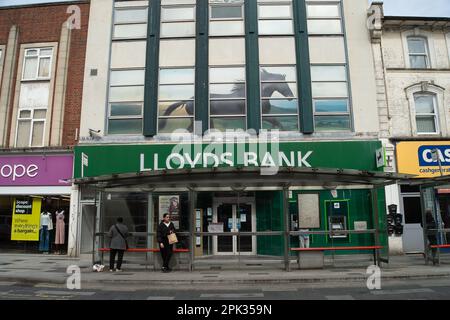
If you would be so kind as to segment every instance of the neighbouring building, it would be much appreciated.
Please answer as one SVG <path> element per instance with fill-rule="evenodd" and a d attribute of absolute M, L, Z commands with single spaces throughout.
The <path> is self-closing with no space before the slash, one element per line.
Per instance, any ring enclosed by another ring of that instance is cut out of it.
<path fill-rule="evenodd" d="M 129 247 L 142 250 L 156 248 L 155 237 L 156 226 L 164 212 L 172 212 L 181 240 L 176 248 L 188 251 L 192 262 L 208 261 L 209 257 L 243 255 L 277 257 L 289 255 L 289 247 L 299 247 L 298 230 L 309 233 L 310 247 L 382 245 L 381 256 L 387 253 L 384 188 L 378 186 L 389 181 L 375 155 L 380 148 L 376 82 L 369 31 L 367 27 L 367 3 L 360 0 L 229 1 L 221 0 L 193 0 L 131 1 L 91 0 L 79 144 L 75 149 L 74 175 L 79 201 L 79 238 L 74 252 L 80 254 L 96 252 L 108 246 L 104 234 L 120 215 L 133 233 Z M 279 130 L 278 139 L 263 143 L 264 130 Z M 362 250 L 350 250 L 343 253 L 368 253 Z M 255 132 L 246 140 L 246 131 Z"/>
<path fill-rule="evenodd" d="M 381 18 L 372 31 L 372 38 L 376 75 L 379 121 L 380 119 L 380 137 L 386 149 L 387 161 L 386 171 L 403 173 L 416 175 L 416 179 L 432 178 L 450 174 L 450 118 L 449 114 L 450 98 L 450 18 L 440 18 L 383 16 L 383 8 L 381 3 L 373 3 L 371 13 L 379 13 Z M 397 184 L 386 188 L 386 205 L 394 204 L 398 206 L 398 211 L 403 217 L 404 226 L 403 235 L 391 237 L 391 250 L 400 253 L 424 252 L 424 236 L 421 210 L 432 208 L 435 204 L 438 213 L 435 218 L 441 228 L 450 228 L 450 197 L 449 190 L 445 188 L 436 190 L 436 203 L 425 201 L 422 209 L 419 185 L 405 184 Z M 445 244 L 447 236 L 443 232 L 440 241 Z"/>
<path fill-rule="evenodd" d="M 73 202 L 79 199 L 72 199 L 73 147 L 78 141 L 83 84 L 89 8 L 89 1 L 71 1 L 51 4 L 0 7 L 0 213 L 0 252 L 53 253 L 67 253 L 68 243 L 75 239 L 68 236 L 70 223 L 76 213 L 73 209 Z M 72 234 L 76 234 L 76 230 L 70 229 Z"/>

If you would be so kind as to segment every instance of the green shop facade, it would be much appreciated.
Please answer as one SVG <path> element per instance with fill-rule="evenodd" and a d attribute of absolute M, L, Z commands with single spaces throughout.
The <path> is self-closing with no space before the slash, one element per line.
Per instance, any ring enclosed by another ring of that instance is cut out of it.
<path fill-rule="evenodd" d="M 153 259 L 156 247 L 156 227 L 164 213 L 170 213 L 178 231 L 177 252 L 184 253 L 186 267 L 193 269 L 209 261 L 229 262 L 235 259 L 257 259 L 278 261 L 287 269 L 291 268 L 289 261 L 296 259 L 293 249 L 304 245 L 307 238 L 309 248 L 379 246 L 383 248 L 376 252 L 378 261 L 388 258 L 384 186 L 395 182 L 403 177 L 385 173 L 376 156 L 382 146 L 379 141 L 301 142 L 260 143 L 251 142 L 239 143 L 146 144 L 128 145 L 86 145 L 75 147 L 74 183 L 79 186 L 80 212 L 79 233 L 81 253 L 92 253 L 97 257 L 109 245 L 105 234 L 118 217 L 122 217 L 132 233 L 129 243 L 133 255 Z M 360 250 L 342 250 L 335 254 L 368 253 Z"/>

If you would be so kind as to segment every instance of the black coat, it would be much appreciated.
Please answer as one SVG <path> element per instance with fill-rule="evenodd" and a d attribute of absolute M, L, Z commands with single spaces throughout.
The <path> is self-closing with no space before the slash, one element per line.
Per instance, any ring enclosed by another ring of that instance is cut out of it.
<path fill-rule="evenodd" d="M 165 245 L 169 245 L 168 241 L 168 237 L 167 237 L 171 232 L 175 233 L 176 231 L 174 224 L 171 221 L 168 228 L 164 223 L 165 222 L 160 222 L 157 229 L 157 238 L 158 244 L 162 243 Z"/>

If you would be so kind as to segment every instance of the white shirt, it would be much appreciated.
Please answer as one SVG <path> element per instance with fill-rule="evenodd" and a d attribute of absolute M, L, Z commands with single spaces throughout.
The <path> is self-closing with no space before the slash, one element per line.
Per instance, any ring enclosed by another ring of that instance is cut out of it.
<path fill-rule="evenodd" d="M 40 228 L 41 230 L 43 226 L 47 226 L 48 228 L 48 230 L 53 230 L 53 223 L 51 215 L 51 213 L 43 213 L 45 212 L 41 213 L 40 226 Z"/>
<path fill-rule="evenodd" d="M 165 223 L 166 227 L 169 227 L 170 226 L 170 222 L 168 223 L 164 222 L 164 225 Z"/>

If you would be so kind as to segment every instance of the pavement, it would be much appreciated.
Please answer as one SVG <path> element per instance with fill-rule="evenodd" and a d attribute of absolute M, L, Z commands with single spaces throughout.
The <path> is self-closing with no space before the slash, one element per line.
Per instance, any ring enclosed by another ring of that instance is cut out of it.
<path fill-rule="evenodd" d="M 373 264 L 370 257 L 346 256 L 327 258 L 325 268 L 317 270 L 299 270 L 293 260 L 291 273 L 284 271 L 281 264 L 250 261 L 243 260 L 233 266 L 233 261 L 228 261 L 227 268 L 222 269 L 217 265 L 218 261 L 213 264 L 207 262 L 199 266 L 192 272 L 179 270 L 169 273 L 163 273 L 154 270 L 153 266 L 143 261 L 125 257 L 123 272 L 109 272 L 107 265 L 104 272 L 92 272 L 92 262 L 87 258 L 72 258 L 56 255 L 14 254 L 0 254 L 0 282 L 8 282 L 34 284 L 42 283 L 64 285 L 71 274 L 68 268 L 79 268 L 81 275 L 81 282 L 84 287 L 98 287 L 124 284 L 130 286 L 136 285 L 158 287 L 169 286 L 216 285 L 214 286 L 241 285 L 303 284 L 323 283 L 327 282 L 348 283 L 355 282 L 359 283 L 366 282 L 368 277 L 367 267 Z M 425 265 L 422 255 L 404 255 L 402 256 L 391 256 L 389 264 L 383 264 L 381 271 L 382 280 L 431 279 L 450 279 L 450 255 L 442 256 L 440 266 Z"/>
<path fill-rule="evenodd" d="M 299 307 L 297 300 L 302 300 L 301 305 L 303 311 L 306 306 L 304 300 L 399 300 L 447 300 L 450 295 L 450 281 L 441 278 L 433 279 L 414 280 L 410 279 L 398 280 L 384 280 L 376 290 L 369 289 L 364 282 L 312 283 L 271 284 L 265 285 L 243 285 L 223 287 L 219 286 L 192 285 L 184 288 L 175 287 L 163 288 L 156 286 L 104 285 L 100 288 L 85 286 L 77 290 L 70 290 L 61 284 L 54 284 L 40 283 L 35 285 L 0 281 L 0 303 L 4 300 L 104 300 L 108 301 L 119 300 L 151 300 L 160 307 L 162 301 L 174 301 L 165 307 L 169 313 L 181 306 L 199 306 L 194 300 L 202 300 L 202 306 L 217 306 L 216 300 L 237 301 L 231 304 L 256 304 L 245 301 L 252 300 L 258 300 L 257 304 L 269 306 L 273 303 L 260 300 L 296 300 L 292 307 L 293 313 Z M 201 319 L 203 315 L 198 315 L 197 319 Z M 145 304 L 144 308 L 148 309 L 149 305 Z M 275 305 L 273 312 L 277 312 Z"/>

